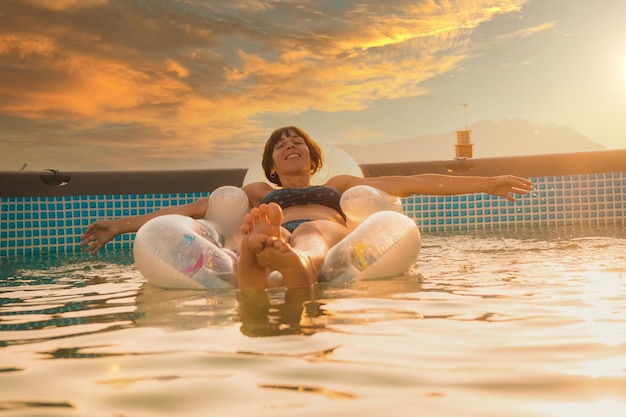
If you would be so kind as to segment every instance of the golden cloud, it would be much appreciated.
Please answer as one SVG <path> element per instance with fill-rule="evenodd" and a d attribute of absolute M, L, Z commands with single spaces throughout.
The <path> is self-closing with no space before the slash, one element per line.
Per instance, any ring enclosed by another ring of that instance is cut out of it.
<path fill-rule="evenodd" d="M 156 142 L 181 148 L 244 148 L 249 145 L 237 142 L 235 138 L 264 138 L 267 132 L 257 121 L 258 116 L 269 112 L 293 114 L 313 109 L 325 111 L 361 110 L 376 100 L 408 97 L 427 93 L 422 84 L 429 78 L 452 70 L 464 60 L 468 51 L 470 30 L 498 14 L 518 11 L 526 0 L 497 1 L 487 0 L 429 2 L 356 2 L 342 11 L 315 9 L 316 3 L 294 6 L 289 3 L 240 2 L 218 10 L 215 5 L 203 2 L 173 3 L 152 9 L 134 1 L 113 5 L 104 0 L 26 0 L 30 8 L 17 17 L 11 29 L 0 29 L 0 62 L 4 68 L 3 78 L 12 81 L 0 87 L 0 114 L 26 119 L 65 120 L 67 129 L 83 131 L 87 136 L 100 126 L 111 125 L 140 126 L 132 146 L 151 146 Z M 289 19 L 279 13 L 273 22 L 271 16 L 280 6 Z M 525 36 L 528 32 L 510 35 Z"/>

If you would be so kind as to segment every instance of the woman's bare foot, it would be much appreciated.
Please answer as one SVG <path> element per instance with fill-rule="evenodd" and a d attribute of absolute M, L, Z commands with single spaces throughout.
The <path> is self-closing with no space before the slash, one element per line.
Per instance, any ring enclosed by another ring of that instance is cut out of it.
<path fill-rule="evenodd" d="M 317 281 L 317 270 L 309 255 L 305 252 L 295 249 L 288 243 L 281 239 L 272 238 L 268 240 L 264 249 L 256 255 L 259 264 L 267 266 L 269 269 L 279 271 L 282 275 L 286 289 L 305 288 L 312 287 Z"/>
<path fill-rule="evenodd" d="M 244 218 L 244 223 L 242 226 L 242 233 L 247 236 L 248 243 L 250 250 L 255 253 L 261 253 L 269 239 L 271 245 L 272 240 L 281 238 L 281 225 L 283 217 L 282 210 L 278 204 L 274 203 L 263 204 L 258 207 L 254 207 L 250 211 Z"/>
<path fill-rule="evenodd" d="M 237 265 L 237 271 L 238 285 L 240 289 L 246 289 L 259 290 L 268 288 L 268 279 L 270 271 L 267 266 L 259 264 L 256 255 L 264 250 L 266 244 L 273 245 L 273 239 L 280 239 L 281 233 L 282 211 L 278 205 L 274 203 L 270 203 L 271 207 L 265 204 L 259 206 L 251 209 L 249 213 L 245 215 L 241 230 L 243 235 L 240 248 L 240 254 Z"/>
<path fill-rule="evenodd" d="M 255 253 L 258 264 L 265 267 L 269 270 L 278 270 L 282 274 L 286 288 L 298 288 L 309 287 L 317 281 L 317 271 L 308 254 L 292 247 L 281 235 L 281 224 L 283 219 L 282 208 L 274 202 L 267 205 L 260 205 L 257 210 L 251 210 L 250 219 L 245 222 L 250 230 L 248 241 L 250 249 Z"/>
<path fill-rule="evenodd" d="M 288 236 L 281 236 L 282 231 L 281 224 L 283 219 L 282 208 L 277 203 L 261 204 L 258 208 L 253 208 L 244 220 L 242 229 L 247 250 L 256 255 L 256 264 L 255 271 L 259 271 L 259 266 L 265 268 L 267 278 L 267 271 L 274 270 L 280 272 L 284 279 L 285 287 L 290 288 L 298 288 L 309 287 L 317 281 L 317 270 L 307 254 L 292 247 L 286 240 Z"/>

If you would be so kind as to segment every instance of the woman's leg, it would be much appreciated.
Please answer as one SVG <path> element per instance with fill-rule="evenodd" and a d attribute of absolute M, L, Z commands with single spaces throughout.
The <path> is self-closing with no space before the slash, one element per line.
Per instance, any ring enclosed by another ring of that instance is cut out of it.
<path fill-rule="evenodd" d="M 257 242 L 263 242 L 264 248 L 255 255 L 259 264 L 271 270 L 278 270 L 282 274 L 286 288 L 298 288 L 309 287 L 317 282 L 318 272 L 322 266 L 329 249 L 347 235 L 348 229 L 344 226 L 336 222 L 323 220 L 317 220 L 301 224 L 291 235 L 288 239 L 277 237 L 275 231 L 267 237 L 256 237 L 251 240 L 251 245 L 256 246 Z M 278 218 L 282 222 L 282 209 L 276 204 L 271 204 L 267 206 L 268 214 L 263 218 L 276 222 Z M 255 226 L 254 232 L 258 231 Z M 264 233 L 261 229 L 260 233 Z"/>
<path fill-rule="evenodd" d="M 289 241 L 289 245 L 296 250 L 307 253 L 317 272 L 321 269 L 329 250 L 349 233 L 347 227 L 336 222 L 327 220 L 317 220 L 301 224 L 294 232 Z"/>

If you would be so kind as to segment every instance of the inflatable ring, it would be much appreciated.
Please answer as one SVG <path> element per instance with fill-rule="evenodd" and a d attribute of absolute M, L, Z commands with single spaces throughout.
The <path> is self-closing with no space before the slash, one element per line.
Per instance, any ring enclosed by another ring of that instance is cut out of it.
<path fill-rule="evenodd" d="M 406 274 L 416 262 L 421 248 L 421 236 L 415 222 L 402 213 L 385 210 L 373 214 L 358 226 L 341 241 L 331 248 L 326 257 L 323 265 L 320 281 L 331 282 L 345 282 L 354 280 L 379 279 L 398 276 Z"/>
<path fill-rule="evenodd" d="M 137 232 L 133 247 L 133 252 L 136 266 L 145 278 L 154 285 L 165 288 L 190 289 L 208 289 L 231 288 L 237 285 L 235 272 L 236 258 L 235 252 L 227 247 L 235 248 L 236 244 L 230 242 L 243 222 L 243 218 L 249 209 L 249 203 L 246 195 L 240 188 L 232 186 L 223 186 L 213 191 L 209 197 L 209 207 L 203 219 L 199 220 L 179 215 L 166 215 L 155 217 L 144 224 Z"/>
<path fill-rule="evenodd" d="M 219 234 L 210 223 L 185 216 L 174 214 L 159 216 L 148 221 L 137 232 L 133 248 L 135 263 L 142 275 L 152 284 L 162 288 L 185 289 L 217 289 L 232 288 L 236 286 L 236 277 L 235 272 L 236 256 L 233 252 L 223 248 L 219 242 Z"/>
<path fill-rule="evenodd" d="M 154 218 L 144 224 L 137 232 L 133 249 L 134 258 L 138 269 L 149 282 L 158 287 L 176 289 L 220 289 L 236 287 L 236 253 L 231 249 L 239 249 L 228 243 L 238 230 L 249 207 L 247 196 L 239 187 L 225 186 L 214 190 L 209 197 L 209 207 L 204 219 L 198 220 L 179 215 L 165 215 Z M 369 186 L 356 186 L 343 193 L 340 202 L 342 209 L 346 215 L 350 233 L 330 250 L 323 265 L 320 276 L 321 282 L 343 282 L 354 280 L 384 278 L 406 274 L 415 265 L 421 248 L 421 236 L 415 222 L 403 214 L 400 199 Z M 334 175 L 343 174 L 362 176 L 362 172 L 354 160 L 343 151 L 326 148 L 324 152 L 326 163 L 316 179 L 317 184 L 325 182 Z M 244 180 L 244 184 L 261 180 L 266 181 L 259 163 L 257 168 L 251 167 Z M 282 281 L 280 274 L 275 270 L 267 279 L 271 287 Z"/>
<path fill-rule="evenodd" d="M 406 274 L 416 262 L 421 248 L 421 235 L 415 222 L 404 214 L 401 200 L 397 197 L 370 186 L 361 185 L 350 188 L 342 194 L 340 204 L 348 220 L 347 224 L 351 232 L 342 240 L 330 249 L 324 261 L 320 280 L 330 282 L 343 282 L 354 280 L 385 278 Z"/>

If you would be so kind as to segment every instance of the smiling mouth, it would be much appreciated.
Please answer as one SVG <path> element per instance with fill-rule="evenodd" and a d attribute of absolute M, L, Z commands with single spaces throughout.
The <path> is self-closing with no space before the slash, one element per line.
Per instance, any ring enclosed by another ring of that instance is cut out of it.
<path fill-rule="evenodd" d="M 298 154 L 291 154 L 286 157 L 285 156 L 285 160 L 287 160 L 302 157 Z"/>

